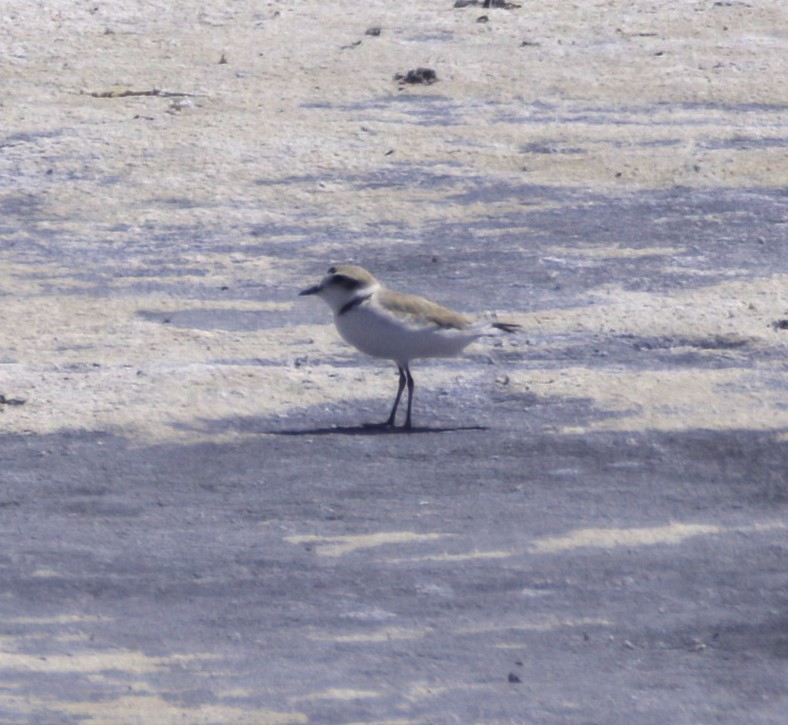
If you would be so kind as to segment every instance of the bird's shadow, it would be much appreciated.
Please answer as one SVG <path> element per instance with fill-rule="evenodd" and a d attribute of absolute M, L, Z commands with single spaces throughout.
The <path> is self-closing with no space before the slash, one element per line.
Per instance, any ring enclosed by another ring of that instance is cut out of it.
<path fill-rule="evenodd" d="M 336 426 L 300 429 L 268 430 L 267 434 L 289 436 L 326 435 L 374 436 L 379 435 L 395 435 L 479 431 L 486 431 L 489 427 L 476 425 L 464 426 L 414 426 L 407 428 L 400 426 L 396 427 L 373 424 L 346 426 Z"/>

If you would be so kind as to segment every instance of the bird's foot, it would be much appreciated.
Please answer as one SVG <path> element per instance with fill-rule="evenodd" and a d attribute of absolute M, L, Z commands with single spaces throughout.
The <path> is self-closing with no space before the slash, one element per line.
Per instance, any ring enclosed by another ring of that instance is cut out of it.
<path fill-rule="evenodd" d="M 388 429 L 404 431 L 409 431 L 412 427 L 411 420 L 406 420 L 404 424 L 400 426 L 396 426 L 395 421 L 391 419 L 385 420 L 387 421 L 376 423 L 365 423 L 361 426 L 368 429 L 378 429 L 383 430 Z"/>
<path fill-rule="evenodd" d="M 379 429 L 394 428 L 395 426 L 392 421 L 386 420 L 388 421 L 373 423 L 363 423 L 362 426 L 364 428 L 375 429 Z"/>

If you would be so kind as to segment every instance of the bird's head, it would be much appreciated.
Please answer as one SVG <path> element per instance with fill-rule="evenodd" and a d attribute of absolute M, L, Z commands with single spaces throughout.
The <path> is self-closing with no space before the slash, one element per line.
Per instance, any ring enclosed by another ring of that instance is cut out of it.
<path fill-rule="evenodd" d="M 346 304 L 359 296 L 368 294 L 380 285 L 374 276 L 360 266 L 347 264 L 330 267 L 325 277 L 318 284 L 301 291 L 299 295 L 316 295 L 322 298 L 331 308 L 335 313 L 342 309 Z"/>

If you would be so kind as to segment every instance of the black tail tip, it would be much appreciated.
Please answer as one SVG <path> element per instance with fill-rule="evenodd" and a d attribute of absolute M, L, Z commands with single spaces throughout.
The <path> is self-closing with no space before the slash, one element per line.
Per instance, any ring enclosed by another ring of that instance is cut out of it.
<path fill-rule="evenodd" d="M 499 329 L 508 333 L 513 333 L 523 328 L 521 325 L 515 323 L 499 322 L 492 323 L 492 327 Z"/>

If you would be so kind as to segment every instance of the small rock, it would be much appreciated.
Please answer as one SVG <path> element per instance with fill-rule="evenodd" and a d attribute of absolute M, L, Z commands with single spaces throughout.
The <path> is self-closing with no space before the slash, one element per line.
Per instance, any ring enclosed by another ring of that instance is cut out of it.
<path fill-rule="evenodd" d="M 438 81 L 437 73 L 431 68 L 418 67 L 417 69 L 411 70 L 404 74 L 398 73 L 394 75 L 394 80 L 409 84 L 432 84 Z"/>
<path fill-rule="evenodd" d="M 689 643 L 687 649 L 690 652 L 700 652 L 706 649 L 706 644 L 699 640 L 693 638 Z"/>
<path fill-rule="evenodd" d="M 168 112 L 172 114 L 179 113 L 193 106 L 193 102 L 187 98 L 179 98 L 181 97 L 172 99 L 169 105 Z"/>
<path fill-rule="evenodd" d="M 380 36 L 381 34 L 381 28 L 379 27 L 370 27 L 365 31 L 365 35 L 376 37 Z"/>
<path fill-rule="evenodd" d="M 522 681 L 520 677 L 516 674 L 512 672 L 511 671 L 508 675 L 508 682 L 511 683 L 521 683 Z"/>

